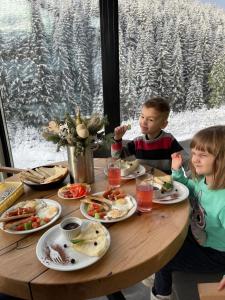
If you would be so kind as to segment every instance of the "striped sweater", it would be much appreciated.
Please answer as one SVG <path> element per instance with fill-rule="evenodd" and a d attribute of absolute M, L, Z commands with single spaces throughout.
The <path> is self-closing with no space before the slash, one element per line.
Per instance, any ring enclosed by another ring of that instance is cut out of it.
<path fill-rule="evenodd" d="M 184 150 L 181 146 L 173 136 L 173 135 L 162 130 L 160 134 L 153 140 L 148 139 L 147 135 L 143 135 L 135 138 L 134 140 L 127 143 L 126 146 L 123 146 L 122 141 L 115 141 L 111 147 L 111 151 L 112 157 L 120 157 L 134 155 L 138 159 L 141 164 L 147 164 L 151 166 L 159 169 L 171 175 L 171 154 Z"/>

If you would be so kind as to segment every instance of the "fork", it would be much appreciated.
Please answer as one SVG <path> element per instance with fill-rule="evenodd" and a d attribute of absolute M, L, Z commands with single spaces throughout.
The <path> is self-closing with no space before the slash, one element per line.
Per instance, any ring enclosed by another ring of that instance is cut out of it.
<path fill-rule="evenodd" d="M 62 259 L 59 253 L 59 252 L 54 249 L 49 245 L 48 246 L 50 253 L 49 255 L 53 262 L 58 263 L 62 263 Z"/>

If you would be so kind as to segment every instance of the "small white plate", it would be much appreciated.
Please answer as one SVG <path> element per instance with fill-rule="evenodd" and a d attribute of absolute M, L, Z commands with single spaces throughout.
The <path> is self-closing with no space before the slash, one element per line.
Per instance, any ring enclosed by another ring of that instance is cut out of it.
<path fill-rule="evenodd" d="M 70 243 L 66 239 L 62 233 L 60 229 L 59 224 L 57 224 L 42 235 L 37 244 L 36 249 L 36 254 L 39 261 L 45 266 L 51 269 L 61 271 L 72 271 L 82 269 L 87 267 L 91 265 L 100 260 L 102 256 L 106 253 L 109 248 L 110 244 L 110 235 L 107 229 L 102 225 L 106 234 L 107 243 L 107 247 L 100 257 L 94 256 L 89 256 L 81 253 L 69 246 L 65 248 L 64 245 L 68 245 Z M 65 264 L 55 263 L 46 257 L 46 251 L 47 245 L 58 244 L 64 251 L 66 256 L 70 259 L 75 259 L 75 264 L 69 262 Z M 82 226 L 86 224 L 93 221 L 83 220 Z"/>
<path fill-rule="evenodd" d="M 92 217 L 87 214 L 87 210 L 86 209 L 88 204 L 82 203 L 81 202 L 80 209 L 80 210 L 83 216 L 93 221 L 97 221 L 103 223 L 113 223 L 117 222 L 122 221 L 130 217 L 134 214 L 137 209 L 137 203 L 135 198 L 130 195 L 127 195 L 125 198 L 129 197 L 133 204 L 133 207 L 129 210 L 127 214 L 120 218 L 111 219 L 109 220 L 103 219 L 99 219 Z M 104 192 L 99 192 L 92 195 L 102 195 L 103 193 Z"/>
<path fill-rule="evenodd" d="M 173 190 L 169 192 L 163 194 L 163 196 L 169 196 L 174 193 L 178 193 L 178 197 L 176 199 L 172 200 L 167 200 L 153 199 L 154 204 L 155 203 L 164 204 L 172 204 L 177 203 L 183 201 L 188 198 L 189 194 L 189 191 L 187 187 L 183 184 L 179 182 L 175 181 L 173 181 Z"/>
<path fill-rule="evenodd" d="M 82 195 L 82 196 L 70 198 L 68 197 L 64 197 L 63 194 L 63 190 L 66 190 L 67 188 L 67 186 L 65 186 L 59 189 L 57 195 L 58 193 L 58 197 L 65 200 L 77 200 L 83 198 L 87 196 L 91 190 L 91 186 L 87 184 L 86 185 L 86 189 L 87 187 L 86 194 Z"/>
<path fill-rule="evenodd" d="M 137 169 L 135 171 L 130 174 L 126 176 L 121 176 L 122 181 L 123 180 L 134 179 L 146 173 L 146 170 L 144 166 L 143 165 L 139 165 Z M 104 173 L 107 177 L 108 176 L 107 169 L 108 168 L 104 168 Z"/>
<path fill-rule="evenodd" d="M 0 225 L 0 229 L 8 233 L 15 234 L 29 234 L 43 229 L 49 226 L 57 220 L 61 214 L 62 209 L 60 204 L 57 201 L 49 199 L 34 199 L 37 201 L 42 201 L 46 203 L 48 205 L 57 207 L 58 211 L 56 215 L 47 223 L 37 228 L 32 229 L 28 230 L 17 231 L 13 230 L 5 229 L 3 228 L 3 224 L 1 221 Z M 15 209 L 20 206 L 19 205 L 20 203 L 17 204 L 9 208 L 8 210 L 3 213 L 1 217 L 4 217 L 6 213 L 7 212 L 11 210 Z"/>

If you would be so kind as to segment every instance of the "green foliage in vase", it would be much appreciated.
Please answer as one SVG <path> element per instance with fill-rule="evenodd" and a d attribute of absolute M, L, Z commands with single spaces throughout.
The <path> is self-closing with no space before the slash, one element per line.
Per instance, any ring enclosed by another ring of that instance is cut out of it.
<path fill-rule="evenodd" d="M 57 144 L 57 151 L 64 146 L 75 146 L 75 156 L 83 155 L 86 148 L 90 147 L 94 150 L 101 146 L 105 147 L 109 147 L 113 141 L 113 134 L 111 133 L 106 135 L 104 129 L 108 123 L 107 116 L 102 117 L 97 113 L 95 113 L 89 117 L 82 117 L 79 108 L 74 116 L 72 116 L 67 113 L 62 121 L 57 119 L 50 121 L 47 127 L 44 127 L 43 133 L 43 137 L 47 140 Z"/>

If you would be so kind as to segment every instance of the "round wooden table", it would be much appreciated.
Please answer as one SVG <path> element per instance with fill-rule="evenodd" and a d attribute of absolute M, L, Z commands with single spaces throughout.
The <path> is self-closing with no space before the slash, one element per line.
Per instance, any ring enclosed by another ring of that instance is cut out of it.
<path fill-rule="evenodd" d="M 47 268 L 40 263 L 36 256 L 36 245 L 39 238 L 48 228 L 32 234 L 22 235 L 14 235 L 0 231 L 0 292 L 25 299 L 43 300 L 74 299 L 87 299 L 110 294 L 132 285 L 142 280 L 157 271 L 173 257 L 181 246 L 187 233 L 189 212 L 189 204 L 187 200 L 176 204 L 166 205 L 154 204 L 153 209 L 150 213 L 136 214 L 123 221 L 110 224 L 108 229 L 111 236 L 111 245 L 106 254 L 96 263 L 84 269 L 70 272 L 55 271 Z M 64 216 L 71 216 L 82 217 L 79 207 L 80 200 L 63 200 L 57 197 L 57 190 L 35 191 L 25 186 L 25 193 L 18 201 L 36 198 L 47 198 L 57 200 L 62 205 L 62 214 L 56 223 L 60 222 Z M 106 164 L 105 159 L 95 159 L 95 182 L 92 186 L 92 193 L 102 191 L 107 187 L 107 180 L 102 167 Z M 122 181 L 122 189 L 135 197 L 135 180 Z M 15 180 L 15 176 L 11 178 Z"/>

